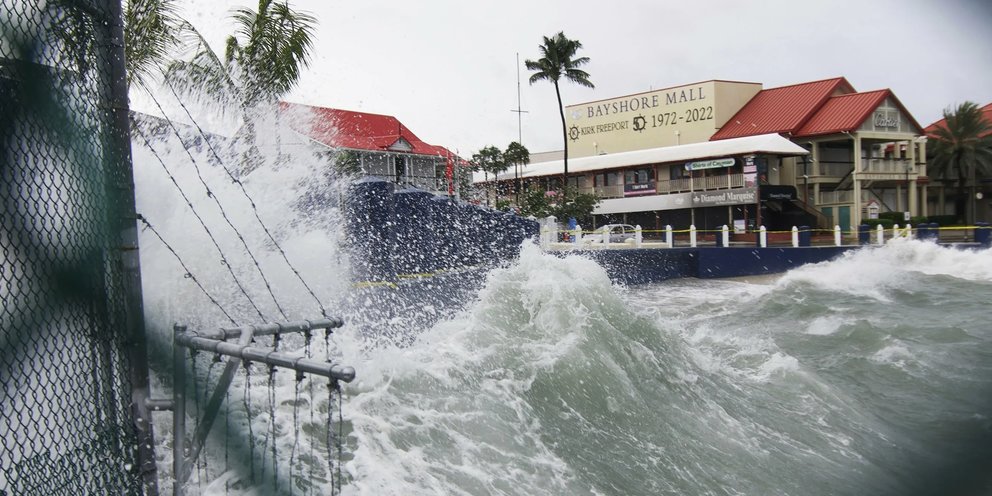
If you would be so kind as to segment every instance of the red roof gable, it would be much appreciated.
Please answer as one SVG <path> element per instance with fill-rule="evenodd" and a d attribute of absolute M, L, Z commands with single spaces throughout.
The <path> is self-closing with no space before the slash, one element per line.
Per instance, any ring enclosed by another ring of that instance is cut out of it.
<path fill-rule="evenodd" d="M 795 133 L 816 111 L 825 101 L 836 94 L 854 93 L 854 88 L 842 77 L 762 90 L 756 95 L 725 123 L 723 127 L 712 136 L 710 140 L 716 140 L 772 133 Z"/>
<path fill-rule="evenodd" d="M 794 135 L 799 136 L 811 136 L 856 131 L 886 98 L 890 98 L 908 120 L 913 125 L 919 130 L 920 126 L 888 88 L 869 92 L 849 94 L 831 97 L 820 108 Z"/>
<path fill-rule="evenodd" d="M 942 118 L 928 126 L 924 131 L 927 136 L 934 138 L 936 137 L 934 133 L 938 127 L 946 127 L 946 120 Z M 991 103 L 981 108 L 982 114 L 985 121 L 992 123 L 992 103 Z M 980 137 L 992 136 L 992 130 L 981 134 Z"/>
<path fill-rule="evenodd" d="M 888 90 L 878 90 L 873 92 L 856 93 L 832 97 L 826 101 L 814 115 L 794 134 L 798 136 L 809 136 L 854 131 L 859 128 L 866 118 L 892 93 Z"/>
<path fill-rule="evenodd" d="M 280 107 L 283 112 L 300 113 L 299 118 L 293 120 L 291 126 L 297 131 L 313 140 L 332 148 L 342 148 L 373 151 L 390 151 L 391 147 L 396 147 L 393 151 L 416 154 L 449 157 L 454 155 L 443 147 L 431 145 L 422 141 L 397 119 L 392 116 L 280 102 Z M 404 149 L 408 143 L 410 150 Z"/>

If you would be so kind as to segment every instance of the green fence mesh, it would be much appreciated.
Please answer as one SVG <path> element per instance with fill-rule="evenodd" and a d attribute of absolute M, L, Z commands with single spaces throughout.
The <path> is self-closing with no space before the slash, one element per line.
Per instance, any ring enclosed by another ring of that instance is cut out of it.
<path fill-rule="evenodd" d="M 104 0 L 0 0 L 0 301 L 0 495 L 143 494 L 142 478 L 133 408 L 133 386 L 142 378 L 143 359 L 132 359 L 144 346 L 140 333 L 140 280 L 135 288 L 136 251 L 126 243 L 127 222 L 134 223 L 129 151 L 122 144 L 118 117 L 127 110 L 114 83 L 123 54 L 118 36 L 120 6 Z"/>

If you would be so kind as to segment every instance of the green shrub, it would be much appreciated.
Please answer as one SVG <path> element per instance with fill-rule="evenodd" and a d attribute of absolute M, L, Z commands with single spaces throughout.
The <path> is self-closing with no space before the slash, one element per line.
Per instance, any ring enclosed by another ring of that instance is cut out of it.
<path fill-rule="evenodd" d="M 890 220 L 894 223 L 904 223 L 904 213 L 900 211 L 892 211 L 888 212 L 883 212 L 879 213 L 879 219 L 885 219 Z"/>
<path fill-rule="evenodd" d="M 877 226 L 880 225 L 887 229 L 892 228 L 895 223 L 892 219 L 884 218 L 880 218 L 878 219 L 865 219 L 862 223 L 869 226 L 871 230 L 877 229 Z"/>
<path fill-rule="evenodd" d="M 937 223 L 941 227 L 949 226 L 962 225 L 958 220 L 956 215 L 937 215 L 928 217 L 928 222 L 933 222 Z"/>

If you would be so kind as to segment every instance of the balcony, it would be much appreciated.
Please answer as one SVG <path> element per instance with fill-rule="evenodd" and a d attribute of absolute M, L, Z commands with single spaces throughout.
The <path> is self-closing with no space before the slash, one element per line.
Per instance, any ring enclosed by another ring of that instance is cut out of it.
<path fill-rule="evenodd" d="M 745 187 L 744 174 L 730 174 L 727 175 L 692 178 L 684 178 L 656 181 L 653 194 L 667 194 L 697 191 L 709 191 Z M 620 198 L 634 195 L 630 193 L 625 195 L 624 185 L 612 185 L 580 188 L 580 193 L 594 194 L 603 199 Z M 652 194 L 641 191 L 637 194 Z"/>
<path fill-rule="evenodd" d="M 914 167 L 910 160 L 906 159 L 890 159 L 871 158 L 862 160 L 862 172 L 876 174 L 884 174 L 886 175 L 899 174 L 905 175 L 914 173 Z"/>

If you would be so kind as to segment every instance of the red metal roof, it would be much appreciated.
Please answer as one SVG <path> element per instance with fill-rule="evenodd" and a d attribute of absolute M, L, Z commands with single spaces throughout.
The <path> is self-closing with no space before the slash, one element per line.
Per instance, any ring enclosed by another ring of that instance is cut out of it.
<path fill-rule="evenodd" d="M 280 102 L 280 107 L 283 112 L 293 114 L 295 118 L 291 122 L 291 126 L 297 131 L 316 141 L 329 147 L 374 151 L 388 151 L 395 145 L 402 148 L 404 139 L 412 149 L 408 151 L 399 149 L 395 150 L 404 153 L 450 157 L 455 155 L 443 147 L 428 144 L 420 139 L 398 120 L 392 116 Z"/>
<path fill-rule="evenodd" d="M 934 133 L 938 127 L 946 127 L 946 120 L 943 118 L 926 127 L 924 131 L 927 136 L 932 138 L 936 138 Z M 991 103 L 981 108 L 982 114 L 985 121 L 992 123 L 992 103 Z M 981 134 L 980 137 L 992 136 L 992 130 Z"/>
<path fill-rule="evenodd" d="M 805 123 L 827 99 L 838 94 L 854 93 L 854 89 L 844 77 L 830 79 L 762 90 L 756 95 L 725 123 L 723 127 L 712 136 L 710 140 L 716 140 L 772 133 L 793 133 Z"/>
<path fill-rule="evenodd" d="M 795 136 L 808 136 L 856 131 L 864 121 L 891 93 L 888 89 L 862 93 L 856 93 L 831 97 L 811 116 L 801 128 L 794 133 Z"/>
<path fill-rule="evenodd" d="M 920 131 L 920 126 L 895 96 L 889 89 L 835 96 L 828 99 L 802 127 L 794 133 L 794 136 L 811 136 L 856 131 L 886 98 L 890 98 L 895 105 L 916 129 Z"/>

